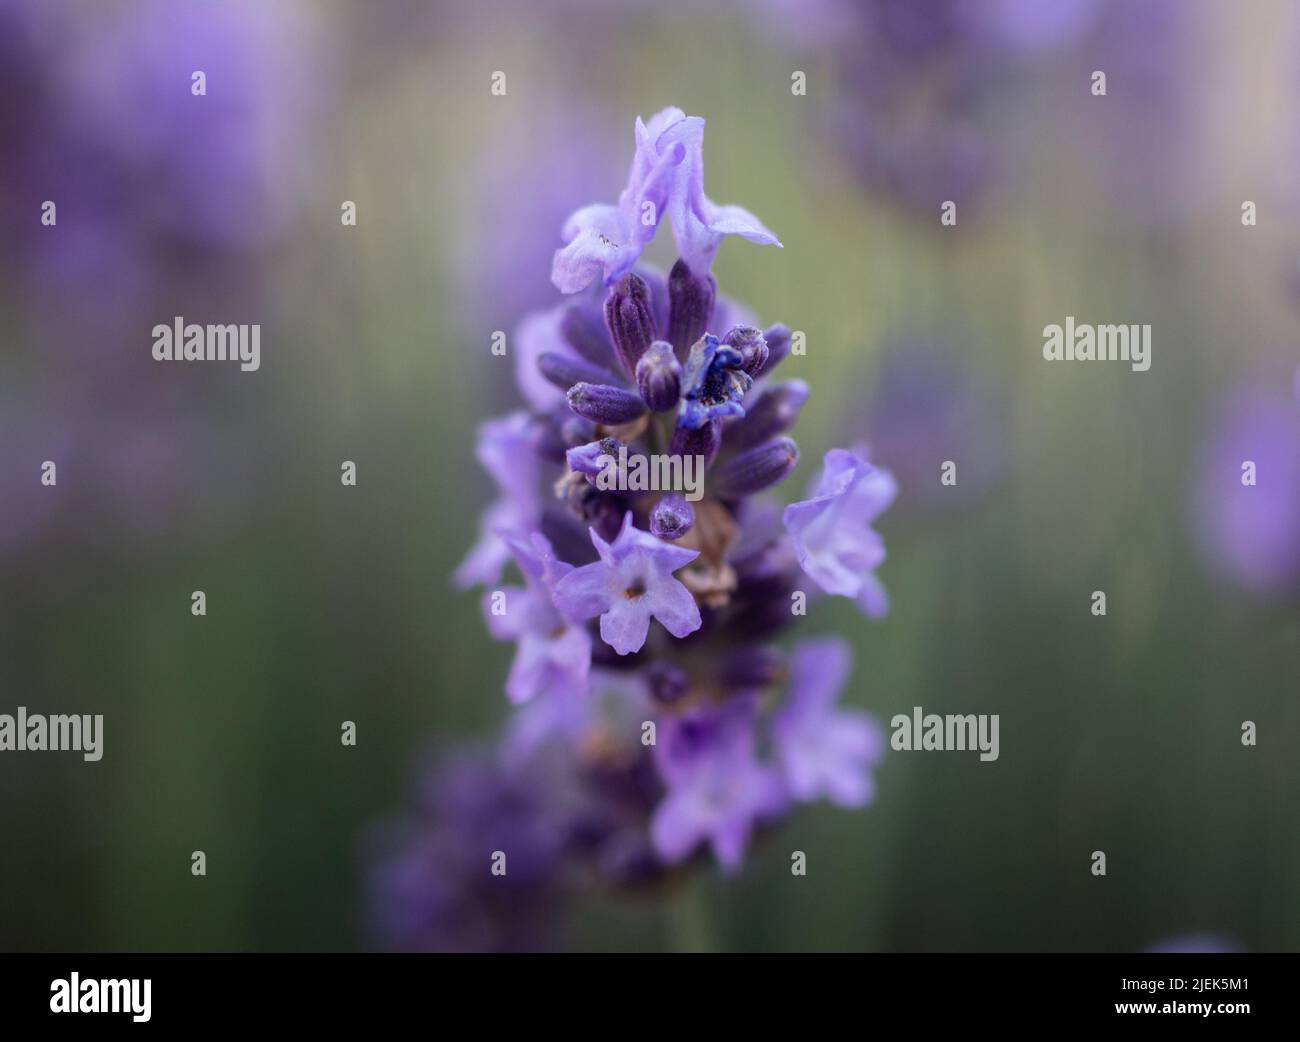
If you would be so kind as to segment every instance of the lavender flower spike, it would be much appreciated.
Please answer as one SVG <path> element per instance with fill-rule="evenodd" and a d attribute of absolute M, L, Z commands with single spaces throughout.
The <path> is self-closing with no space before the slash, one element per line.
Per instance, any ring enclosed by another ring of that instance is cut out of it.
<path fill-rule="evenodd" d="M 699 552 L 670 545 L 633 527 L 632 513 L 628 511 L 618 536 L 609 544 L 591 529 L 591 539 L 601 560 L 572 571 L 557 582 L 553 594 L 555 606 L 568 617 L 579 619 L 600 616 L 600 637 L 621 656 L 641 650 L 646 641 L 651 617 L 657 618 L 674 637 L 681 638 L 701 628 L 700 610 L 687 588 L 671 574 L 696 558 Z"/>
<path fill-rule="evenodd" d="M 811 801 L 823 797 L 840 806 L 854 808 L 868 804 L 874 795 L 874 782 L 869 772 L 883 757 L 886 742 L 882 730 L 869 715 L 861 711 L 837 709 L 836 703 L 851 671 L 852 655 L 847 642 L 835 637 L 803 641 L 795 646 L 792 656 L 790 691 L 786 702 L 773 718 L 772 729 L 775 750 L 781 763 L 790 795 L 799 801 Z"/>
<path fill-rule="evenodd" d="M 888 612 L 887 596 L 874 571 L 886 558 L 883 539 L 869 525 L 893 502 L 897 489 L 893 476 L 850 451 L 835 448 L 825 455 L 823 472 L 813 488 L 810 499 L 788 505 L 783 513 L 785 527 L 792 537 L 800 567 L 827 593 L 855 598 L 867 616 L 881 618 Z"/>
<path fill-rule="evenodd" d="M 782 509 L 767 493 L 794 472 L 799 452 L 789 434 L 810 391 L 799 379 L 775 385 L 767 377 L 792 347 L 787 327 L 767 324 L 721 292 L 709 267 L 722 235 L 736 233 L 763 243 L 776 239 L 746 212 L 714 205 L 703 193 L 702 122 L 671 108 L 637 126 L 636 155 L 619 205 L 588 207 L 573 215 L 552 278 L 565 293 L 602 281 L 603 285 L 522 320 L 515 338 L 516 379 L 530 409 L 480 427 L 479 458 L 500 491 L 482 526 L 485 538 L 457 574 L 461 582 L 491 582 L 486 622 L 494 635 L 517 645 L 505 692 L 518 709 L 493 761 L 522 781 L 546 783 L 547 806 L 521 810 L 553 819 L 555 890 L 537 890 L 543 900 L 566 893 L 582 878 L 617 887 L 655 882 L 707 851 L 728 873 L 741 867 L 754 832 L 772 827 L 800 801 L 822 799 L 852 807 L 870 802 L 884 735 L 866 715 L 836 705 L 851 661 L 845 645 L 832 638 L 795 645 L 790 657 L 769 642 L 794 621 L 789 599 L 806 572 L 828 592 L 857 598 L 869 615 L 885 612 L 885 596 L 872 570 L 885 558 L 881 537 L 869 526 L 894 497 L 894 479 L 850 451 L 831 451 L 809 500 Z M 442 863 L 457 841 L 451 833 L 397 861 L 385 881 L 393 915 L 431 918 L 475 896 Z M 667 274 L 636 262 L 665 216 L 672 224 L 681 254 Z M 646 483 L 654 456 L 702 459 L 701 483 L 671 466 Z M 483 851 L 508 848 L 477 834 L 465 865 L 484 880 Z M 497 577 L 512 553 L 525 583 L 501 592 Z M 644 745 L 646 721 L 655 723 L 657 741 Z M 510 849 L 510 879 L 521 863 Z"/>

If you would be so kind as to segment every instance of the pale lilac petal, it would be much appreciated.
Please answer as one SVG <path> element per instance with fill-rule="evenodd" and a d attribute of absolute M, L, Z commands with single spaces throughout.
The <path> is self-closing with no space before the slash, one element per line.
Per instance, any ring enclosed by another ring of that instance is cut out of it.
<path fill-rule="evenodd" d="M 548 658 L 553 667 L 567 675 L 570 684 L 580 693 L 585 693 L 588 687 L 592 647 L 591 636 L 583 626 L 568 626 L 559 637 L 549 641 L 547 650 Z"/>
<path fill-rule="evenodd" d="M 459 588 L 464 589 L 479 585 L 490 585 L 498 581 L 506 564 L 510 558 L 509 547 L 495 530 L 504 527 L 512 527 L 518 519 L 519 511 L 515 505 L 505 500 L 498 500 L 485 511 L 480 523 L 481 535 L 453 574 L 453 582 Z"/>
<path fill-rule="evenodd" d="M 856 809 L 868 805 L 874 797 L 875 791 L 874 779 L 869 773 L 835 772 L 826 778 L 826 789 L 827 799 L 837 806 L 847 809 Z"/>
<path fill-rule="evenodd" d="M 757 217 L 744 208 L 734 205 L 718 206 L 714 205 L 710 229 L 719 236 L 738 235 L 753 243 L 763 245 L 782 245 L 776 236 L 759 221 Z"/>
<path fill-rule="evenodd" d="M 645 605 L 640 603 L 641 598 L 616 597 L 611 600 L 609 608 L 600 618 L 600 632 L 602 639 L 621 656 L 638 651 L 643 647 L 648 634 L 650 614 Z"/>
<path fill-rule="evenodd" d="M 736 814 L 722 823 L 712 833 L 712 850 L 719 863 L 726 872 L 734 872 L 740 868 L 749 843 L 752 827 L 750 818 Z"/>
<path fill-rule="evenodd" d="M 869 574 L 863 577 L 862 586 L 856 599 L 861 609 L 869 618 L 878 619 L 886 617 L 889 612 L 889 600 L 887 592 L 882 582 L 873 574 Z"/>
<path fill-rule="evenodd" d="M 625 514 L 618 534 L 612 544 L 603 539 L 593 527 L 589 529 L 590 537 L 603 563 L 610 568 L 614 567 L 627 555 L 627 551 L 636 536 L 630 534 L 636 531 L 633 526 L 633 513 L 629 510 Z"/>
<path fill-rule="evenodd" d="M 852 651 L 847 641 L 837 636 L 804 640 L 795 646 L 791 659 L 791 695 L 785 711 L 802 714 L 823 710 L 837 701 L 851 673 L 853 661 Z"/>
<path fill-rule="evenodd" d="M 814 484 L 812 498 L 786 507 L 783 518 L 801 568 L 826 593 L 854 598 L 869 617 L 879 618 L 889 610 L 885 591 L 873 572 L 886 559 L 883 538 L 869 525 L 893 500 L 897 490 L 893 476 L 846 449 L 827 452 L 822 471 Z"/>
<path fill-rule="evenodd" d="M 688 795 L 670 793 L 658 805 L 652 815 L 650 831 L 652 843 L 659 856 L 671 864 L 679 863 L 691 854 L 707 834 L 696 815 Z"/>
<path fill-rule="evenodd" d="M 635 235 L 634 226 L 616 206 L 597 204 L 582 208 L 570 217 L 564 228 L 563 237 L 567 244 L 554 254 L 551 277 L 553 284 L 563 293 L 569 294 L 581 291 L 597 280 L 608 283 L 630 270 L 640 255 L 642 244 Z"/>
<path fill-rule="evenodd" d="M 893 503 L 897 493 L 897 482 L 890 472 L 878 467 L 871 467 L 854 486 L 850 495 L 850 512 L 856 517 L 867 523 L 874 521 Z"/>
<path fill-rule="evenodd" d="M 562 306 L 531 314 L 524 318 L 516 328 L 513 341 L 507 346 L 515 361 L 515 378 L 518 389 L 533 409 L 541 412 L 564 402 L 564 392 L 544 377 L 539 369 L 538 360 L 543 353 L 555 353 L 572 358 L 576 353 L 561 333 L 561 323 L 565 308 Z"/>
<path fill-rule="evenodd" d="M 556 607 L 563 615 L 575 621 L 594 617 L 607 611 L 613 598 L 613 587 L 608 566 L 602 561 L 574 569 L 557 582 L 553 591 L 553 600 Z"/>
<path fill-rule="evenodd" d="M 648 602 L 646 608 L 674 637 L 682 638 L 699 629 L 702 623 L 699 607 L 694 598 L 682 583 L 676 580 L 658 585 L 644 597 Z"/>
<path fill-rule="evenodd" d="M 546 642 L 526 635 L 520 641 L 506 684 L 506 694 L 512 703 L 521 704 L 530 700 L 545 688 L 550 668 L 546 652 Z"/>
<path fill-rule="evenodd" d="M 497 640 L 517 640 L 525 630 L 526 615 L 523 609 L 528 595 L 524 588 L 516 586 L 507 586 L 495 591 L 485 591 L 481 602 L 487 626 L 492 637 Z M 497 614 L 492 610 L 497 603 L 503 604 L 504 614 Z M 503 597 L 498 600 L 498 593 Z"/>

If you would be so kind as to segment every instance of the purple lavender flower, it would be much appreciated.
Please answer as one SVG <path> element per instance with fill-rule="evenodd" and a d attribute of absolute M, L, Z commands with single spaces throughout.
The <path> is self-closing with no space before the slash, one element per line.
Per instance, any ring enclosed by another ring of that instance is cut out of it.
<path fill-rule="evenodd" d="M 495 582 L 511 549 L 526 585 L 503 590 L 507 610 L 487 619 L 497 637 L 520 642 L 505 689 L 519 706 L 501 755 L 509 762 L 526 762 L 551 747 L 565 749 L 599 793 L 578 831 L 588 838 L 588 862 L 605 879 L 621 882 L 654 878 L 707 845 L 726 869 L 739 867 L 754 829 L 773 823 L 796 801 L 825 797 L 848 806 L 866 803 L 880 744 L 859 714 L 833 706 L 847 666 L 838 644 L 817 641 L 797 649 L 788 708 L 772 714 L 785 674 L 783 655 L 766 641 L 792 622 L 791 596 L 803 565 L 877 612 L 884 598 L 871 572 L 884 556 L 880 537 L 867 527 L 892 499 L 892 479 L 847 451 L 832 453 L 815 501 L 790 507 L 793 524 L 783 532 L 779 506 L 758 496 L 785 480 L 800 456 L 789 431 L 810 391 L 800 380 L 773 385 L 767 378 L 789 353 L 790 331 L 779 324 L 765 328 L 719 293 L 708 267 L 721 236 L 734 231 L 767 242 L 756 219 L 709 203 L 702 190 L 701 122 L 669 109 L 638 129 L 636 158 L 620 205 L 580 211 L 556 259 L 557 285 L 578 290 L 599 278 L 606 284 L 521 323 L 516 341 L 517 382 L 533 409 L 483 425 L 478 456 L 502 491 L 483 523 L 484 537 L 457 574 L 462 584 Z M 614 462 L 617 477 L 665 454 L 701 458 L 703 481 L 680 489 L 601 480 Z M 667 211 L 682 254 L 666 277 L 634 263 Z M 645 202 L 655 203 L 652 222 L 636 225 Z M 648 722 L 658 726 L 658 743 L 642 744 Z M 554 501 L 539 494 L 549 470 Z"/>
<path fill-rule="evenodd" d="M 493 750 L 463 751 L 428 771 L 420 783 L 420 805 L 408 818 L 379 829 L 370 842 L 369 913 L 372 930 L 382 947 L 407 951 L 528 951 L 553 945 L 555 902 L 561 893 L 570 822 L 566 810 L 565 780 L 552 763 L 537 759 L 518 766 L 504 764 Z M 492 858 L 498 851 L 506 856 L 506 874 L 492 874 Z"/>
<path fill-rule="evenodd" d="M 656 851 L 671 864 L 684 860 L 702 843 L 708 841 L 718 862 L 729 871 L 739 867 L 755 826 L 774 819 L 784 811 L 788 799 L 778 771 L 757 761 L 754 735 L 757 707 L 754 696 L 736 697 L 720 708 L 695 712 L 672 718 L 663 730 L 657 748 L 657 762 L 669 792 L 656 809 L 651 822 L 651 833 Z"/>
<path fill-rule="evenodd" d="M 994 91 L 1012 75 L 1024 74 L 1027 56 L 1061 47 L 1081 37 L 1094 21 L 1099 4 L 1089 0 L 924 0 L 764 0 L 762 6 L 768 30 L 788 46 L 791 42 L 839 57 L 838 101 L 828 121 L 828 129 L 867 185 L 930 217 L 945 200 L 955 200 L 962 209 L 980 199 L 1002 166 L 986 116 L 998 103 Z"/>
<path fill-rule="evenodd" d="M 866 615 L 881 618 L 888 612 L 887 594 L 873 571 L 885 560 L 883 539 L 870 525 L 892 502 L 897 492 L 893 476 L 850 451 L 835 448 L 826 454 L 823 471 L 811 490 L 809 499 L 786 507 L 783 521 L 793 540 L 801 568 L 827 593 L 855 598 Z"/>
<path fill-rule="evenodd" d="M 874 794 L 874 782 L 869 773 L 885 754 L 884 733 L 871 717 L 862 711 L 838 709 L 836 704 L 852 668 L 852 654 L 847 642 L 837 638 L 801 641 L 792 653 L 790 691 L 786 702 L 773 718 L 772 729 L 775 749 L 785 775 L 788 791 L 795 800 L 808 801 L 823 797 L 842 807 L 859 807 L 869 803 Z"/>
<path fill-rule="evenodd" d="M 1201 453 L 1193 502 L 1193 522 L 1202 556 L 1216 575 L 1257 594 L 1300 595 L 1300 405 L 1286 387 L 1244 386 L 1233 393 Z M 1253 464 L 1253 484 L 1244 484 L 1246 463 Z"/>
<path fill-rule="evenodd" d="M 300 6 L 241 0 L 214 5 L 153 0 L 110 6 L 6 0 L 0 10 L 0 167 L 0 221 L 14 306 L 33 318 L 27 349 L 61 375 L 47 388 L 12 369 L 5 388 L 33 405 L 48 430 L 32 447 L 32 467 L 67 446 L 59 461 L 75 460 L 79 478 L 37 502 L 45 528 L 58 533 L 60 519 L 94 515 L 118 552 L 133 537 L 144 544 L 155 527 L 179 525 L 194 533 L 245 506 L 236 497 L 251 483 L 211 469 L 196 480 L 192 445 L 219 412 L 228 451 L 213 466 L 244 472 L 259 455 L 228 439 L 242 437 L 223 400 L 201 381 L 177 381 L 136 348 L 154 319 L 171 318 L 170 302 L 185 301 L 185 315 L 217 317 L 236 299 L 255 307 L 264 250 L 280 242 L 310 192 L 311 137 L 329 103 L 328 61 Z M 191 94 L 192 71 L 205 71 L 209 93 Z M 57 205 L 56 223 L 46 227 L 40 220 L 45 199 Z"/>
<path fill-rule="evenodd" d="M 646 245 L 652 240 L 665 214 L 670 218 L 680 257 L 696 276 L 706 275 L 723 237 L 734 233 L 759 244 L 781 244 L 751 213 L 737 206 L 719 206 L 708 199 L 703 190 L 703 118 L 686 116 L 680 109 L 666 108 L 644 123 L 639 116 L 636 122 L 636 148 L 628 179 L 616 205 L 594 204 L 578 209 L 563 226 L 565 246 L 554 254 L 552 281 L 562 293 L 576 293 L 600 278 L 608 286 L 632 269 Z"/>
<path fill-rule="evenodd" d="M 917 514 L 933 515 L 968 507 L 972 500 L 988 492 L 1000 477 L 1008 462 L 1008 433 L 997 390 L 968 362 L 969 353 L 944 338 L 910 331 L 891 338 L 884 350 L 871 397 L 868 437 L 871 458 L 894 474 L 906 495 L 907 507 Z M 939 479 L 944 460 L 956 461 L 961 479 L 956 485 L 943 485 Z"/>
<path fill-rule="evenodd" d="M 571 618 L 582 619 L 600 616 L 600 636 L 621 656 L 640 650 L 646 640 L 652 616 L 677 638 L 685 637 L 701 626 L 700 610 L 688 589 L 671 574 L 694 560 L 699 552 L 676 547 L 634 527 L 632 511 L 626 513 L 620 534 L 609 544 L 593 530 L 590 534 L 601 560 L 568 573 L 554 585 L 555 604 Z"/>
<path fill-rule="evenodd" d="M 481 523 L 481 538 L 459 567 L 455 575 L 456 584 L 463 587 L 496 581 L 509 557 L 509 549 L 499 532 L 526 533 L 535 526 L 541 513 L 536 489 L 538 470 L 529 418 L 526 413 L 516 412 L 483 424 L 479 431 L 476 454 L 479 461 L 498 486 L 502 495 L 485 513 Z"/>
<path fill-rule="evenodd" d="M 528 584 L 524 588 L 508 587 L 499 592 L 504 594 L 503 602 L 496 599 L 496 590 L 485 597 L 485 616 L 494 639 L 518 641 L 516 656 L 506 683 L 506 692 L 513 703 L 520 704 L 554 691 L 586 693 L 591 656 L 591 639 L 585 628 L 573 625 L 555 607 L 551 597 L 556 584 L 573 570 L 572 566 L 556 559 L 548 540 L 538 532 L 529 539 L 504 536 Z M 498 614 L 494 609 L 496 604 L 503 604 L 504 614 Z"/>

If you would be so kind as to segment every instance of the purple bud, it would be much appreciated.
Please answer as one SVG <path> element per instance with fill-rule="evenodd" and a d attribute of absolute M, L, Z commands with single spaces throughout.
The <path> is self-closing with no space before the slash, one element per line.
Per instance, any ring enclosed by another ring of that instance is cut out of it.
<path fill-rule="evenodd" d="M 634 274 L 628 274 L 618 281 L 611 289 L 604 306 L 605 322 L 621 366 L 629 378 L 635 374 L 637 363 L 654 339 L 654 324 L 648 287 L 640 277 Z"/>
<path fill-rule="evenodd" d="M 798 447 L 791 438 L 780 438 L 743 452 L 727 460 L 716 469 L 710 478 L 711 491 L 720 498 L 732 499 L 760 491 L 781 481 L 794 469 L 799 457 Z"/>
<path fill-rule="evenodd" d="M 710 274 L 700 278 L 695 277 L 684 261 L 679 259 L 670 271 L 668 282 L 669 302 L 669 318 L 668 339 L 672 344 L 679 360 L 685 361 L 691 348 L 707 331 L 713 316 L 716 294 L 716 282 Z"/>
<path fill-rule="evenodd" d="M 769 350 L 763 334 L 758 330 L 751 327 L 738 326 L 729 331 L 723 339 L 723 343 L 738 350 L 741 355 L 741 370 L 752 376 L 763 369 L 768 360 Z"/>
<path fill-rule="evenodd" d="M 581 473 L 590 478 L 598 476 L 605 468 L 606 464 L 601 462 L 602 458 L 617 459 L 622 443 L 611 437 L 605 437 L 580 446 L 568 449 L 565 457 L 570 470 Z"/>
<path fill-rule="evenodd" d="M 579 382 L 569 388 L 566 395 L 569 406 L 575 414 L 602 425 L 614 426 L 629 422 L 645 414 L 645 405 L 638 396 L 626 390 L 606 384 Z"/>
<path fill-rule="evenodd" d="M 678 701 L 688 693 L 690 685 L 689 675 L 678 666 L 662 661 L 655 661 L 645 670 L 650 692 L 654 699 L 662 704 L 671 704 Z"/>
<path fill-rule="evenodd" d="M 607 331 L 602 320 L 600 312 L 594 301 L 586 304 L 573 304 L 566 308 L 560 323 L 560 332 L 565 341 L 579 354 L 594 365 L 607 369 L 616 364 Z"/>
<path fill-rule="evenodd" d="M 582 359 L 554 352 L 544 352 L 537 359 L 538 368 L 544 378 L 563 390 L 581 382 L 600 384 L 615 384 L 619 382 L 618 377 L 611 373 Z"/>
<path fill-rule="evenodd" d="M 694 525 L 694 509 L 681 492 L 672 492 L 663 496 L 656 504 L 650 513 L 650 530 L 653 535 L 663 540 L 676 540 L 689 532 Z"/>
<path fill-rule="evenodd" d="M 706 467 L 710 465 L 717 454 L 720 443 L 720 425 L 718 421 L 709 421 L 696 428 L 687 428 L 679 425 L 674 429 L 670 443 L 670 454 L 682 456 L 696 455 L 704 457 Z"/>
<path fill-rule="evenodd" d="M 791 332 L 785 325 L 779 323 L 772 326 L 764 332 L 764 337 L 768 350 L 768 356 L 765 363 L 758 371 L 753 374 L 756 378 L 771 372 L 786 356 L 790 351 L 792 339 Z"/>
<path fill-rule="evenodd" d="M 766 389 L 752 405 L 747 406 L 745 415 L 731 423 L 726 429 L 724 439 L 729 451 L 743 451 L 783 433 L 793 427 L 809 394 L 809 388 L 803 380 L 792 380 Z"/>
<path fill-rule="evenodd" d="M 675 408 L 679 400 L 682 369 L 673 352 L 672 345 L 663 341 L 654 341 L 636 365 L 636 379 L 643 401 L 652 411 L 663 412 Z"/>

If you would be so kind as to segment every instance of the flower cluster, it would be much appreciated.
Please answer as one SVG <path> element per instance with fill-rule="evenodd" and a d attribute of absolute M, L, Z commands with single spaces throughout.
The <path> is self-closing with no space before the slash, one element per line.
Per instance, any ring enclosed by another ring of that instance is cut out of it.
<path fill-rule="evenodd" d="M 782 324 L 760 329 L 740 306 L 719 295 L 709 268 L 723 236 L 779 245 L 775 236 L 743 208 L 714 204 L 703 192 L 703 121 L 670 108 L 636 127 L 636 153 L 618 205 L 585 206 L 566 223 L 551 278 L 569 298 L 523 323 L 514 343 L 519 387 L 530 408 L 481 425 L 477 455 L 500 491 L 482 519 L 480 538 L 456 573 L 458 584 L 483 586 L 485 616 L 493 636 L 517 645 L 504 690 L 518 708 L 498 754 L 498 769 L 507 776 L 563 748 L 583 796 L 573 800 L 566 850 L 583 853 L 602 879 L 617 883 L 654 878 L 709 850 L 726 870 L 738 869 L 753 836 L 802 801 L 825 799 L 846 807 L 861 807 L 873 797 L 872 770 L 884 753 L 883 734 L 869 715 L 836 704 L 852 668 L 848 644 L 837 638 L 805 640 L 785 654 L 773 642 L 802 612 L 809 593 L 852 597 L 871 618 L 885 614 L 887 598 L 875 574 L 885 548 L 872 523 L 896 495 L 893 478 L 853 451 L 832 450 L 806 499 L 781 509 L 767 494 L 794 471 L 800 452 L 788 433 L 810 393 L 804 381 L 776 377 L 793 337 Z M 695 456 L 705 467 L 701 494 L 692 502 L 677 490 L 623 491 L 596 480 L 600 460 L 618 457 Z M 667 276 L 641 265 L 640 252 L 666 217 L 681 255 Z M 510 561 L 522 575 L 523 585 L 498 586 Z"/>

